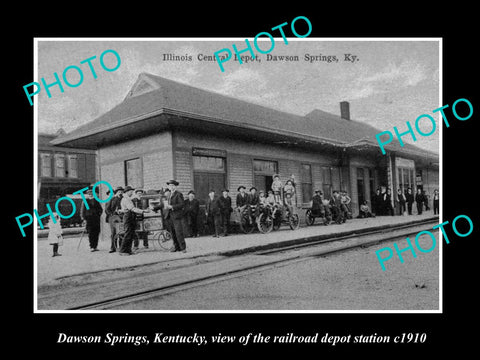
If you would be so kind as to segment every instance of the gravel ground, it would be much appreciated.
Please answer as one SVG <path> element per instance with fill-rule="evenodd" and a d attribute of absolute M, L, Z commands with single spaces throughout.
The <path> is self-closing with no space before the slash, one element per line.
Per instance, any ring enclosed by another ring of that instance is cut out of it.
<path fill-rule="evenodd" d="M 395 257 L 385 263 L 387 270 L 382 272 L 374 251 L 388 245 L 393 247 L 393 242 L 389 242 L 367 248 L 361 248 L 276 268 L 183 291 L 174 294 L 127 305 L 126 310 L 138 309 L 163 310 L 167 309 L 202 310 L 361 310 L 439 310 L 439 257 L 438 246 L 431 253 L 417 253 L 417 259 L 409 253 L 403 253 L 405 260 L 403 264 Z M 402 243 L 398 240 L 400 249 Z"/>

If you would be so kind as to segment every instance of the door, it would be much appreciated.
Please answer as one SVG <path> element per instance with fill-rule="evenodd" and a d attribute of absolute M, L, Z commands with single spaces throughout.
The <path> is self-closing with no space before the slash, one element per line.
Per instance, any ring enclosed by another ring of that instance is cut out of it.
<path fill-rule="evenodd" d="M 359 208 L 360 206 L 365 200 L 365 190 L 364 173 L 364 169 L 362 168 L 357 168 L 357 184 L 358 200 L 358 204 Z"/>
<path fill-rule="evenodd" d="M 273 178 L 272 176 L 262 175 L 255 175 L 254 182 L 255 186 L 258 191 L 264 190 L 266 194 L 270 189 L 271 191 L 271 186 L 273 182 Z"/>
<path fill-rule="evenodd" d="M 217 196 L 221 196 L 222 191 L 225 187 L 225 174 L 215 173 L 207 173 L 195 172 L 194 177 L 194 188 L 196 193 L 196 197 L 199 201 L 201 205 L 204 205 L 208 197 L 209 190 L 214 190 Z"/>

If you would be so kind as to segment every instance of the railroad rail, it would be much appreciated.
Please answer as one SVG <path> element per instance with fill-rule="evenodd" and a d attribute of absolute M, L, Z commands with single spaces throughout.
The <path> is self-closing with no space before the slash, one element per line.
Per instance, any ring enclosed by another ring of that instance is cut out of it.
<path fill-rule="evenodd" d="M 297 262 L 328 255 L 360 247 L 366 247 L 415 234 L 422 230 L 431 229 L 433 224 L 439 223 L 437 218 L 430 218 L 392 227 L 358 232 L 342 236 L 308 240 L 302 243 L 290 244 L 271 249 L 262 249 L 237 256 L 212 256 L 196 263 L 157 271 L 142 272 L 126 277 L 98 283 L 81 285 L 76 287 L 70 291 L 64 291 L 50 294 L 46 293 L 38 297 L 39 310 L 46 309 L 84 311 L 105 310 L 112 309 L 155 297 L 162 296 L 188 289 L 230 279 L 236 277 L 243 276 L 275 267 L 288 265 Z M 139 277 L 142 281 L 138 282 Z"/>

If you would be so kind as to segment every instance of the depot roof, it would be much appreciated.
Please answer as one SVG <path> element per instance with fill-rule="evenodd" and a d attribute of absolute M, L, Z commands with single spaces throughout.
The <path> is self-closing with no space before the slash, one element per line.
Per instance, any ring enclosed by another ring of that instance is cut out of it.
<path fill-rule="evenodd" d="M 52 144 L 66 146 L 92 148 L 98 148 L 112 142 L 120 142 L 128 138 L 150 134 L 154 131 L 160 131 L 171 128 L 182 128 L 186 130 L 211 131 L 231 137 L 233 127 L 235 137 L 247 136 L 252 140 L 270 141 L 293 146 L 320 146 L 338 148 L 363 149 L 376 147 L 376 151 L 380 152 L 374 136 L 381 131 L 363 122 L 343 119 L 339 116 L 316 109 L 304 116 L 284 112 L 210 91 L 205 90 L 147 73 L 141 73 L 126 97 L 122 102 L 94 120 L 81 126 L 76 129 L 53 140 Z M 397 140 L 384 147 L 390 151 L 438 158 L 438 154 L 433 153 L 408 144 L 401 148 Z"/>

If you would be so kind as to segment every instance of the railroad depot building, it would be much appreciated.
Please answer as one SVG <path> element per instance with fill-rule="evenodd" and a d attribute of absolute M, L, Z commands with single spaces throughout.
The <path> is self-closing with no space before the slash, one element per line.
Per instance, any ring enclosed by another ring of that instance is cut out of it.
<path fill-rule="evenodd" d="M 439 183 L 439 155 L 408 144 L 402 148 L 396 140 L 386 146 L 387 154 L 383 156 L 374 136 L 380 131 L 362 122 L 351 120 L 347 101 L 340 103 L 340 116 L 315 109 L 304 116 L 287 113 L 191 86 L 146 73 L 142 73 L 121 103 L 94 120 L 51 141 L 54 145 L 95 150 L 97 158 L 97 180 L 108 181 L 113 187 L 129 185 L 146 189 L 161 189 L 172 177 L 180 182 L 179 190 L 185 194 L 193 188 L 199 200 L 204 203 L 211 188 L 219 192 L 224 188 L 229 188 L 234 207 L 238 186 L 255 186 L 260 190 L 270 190 L 273 174 L 278 173 L 284 183 L 293 173 L 296 181 L 298 207 L 307 207 L 315 189 L 322 189 L 326 197 L 330 197 L 333 190 L 346 190 L 352 198 L 353 215 L 357 216 L 360 202 L 370 199 L 377 186 L 384 185 L 391 188 L 394 194 L 398 188 L 421 188 L 431 194 Z"/>

